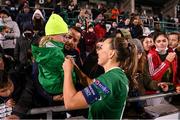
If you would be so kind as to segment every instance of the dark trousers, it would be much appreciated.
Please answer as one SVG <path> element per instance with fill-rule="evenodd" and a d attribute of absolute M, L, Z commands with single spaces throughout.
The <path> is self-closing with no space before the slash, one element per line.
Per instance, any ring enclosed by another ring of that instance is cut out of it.
<path fill-rule="evenodd" d="M 10 57 L 14 57 L 14 48 L 7 48 L 9 49 L 4 49 L 4 53 L 7 55 L 12 56 Z"/>

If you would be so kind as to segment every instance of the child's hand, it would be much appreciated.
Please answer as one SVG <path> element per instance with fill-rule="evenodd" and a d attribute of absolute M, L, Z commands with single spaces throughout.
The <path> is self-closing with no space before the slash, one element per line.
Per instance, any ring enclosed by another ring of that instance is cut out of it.
<path fill-rule="evenodd" d="M 14 107 L 15 106 L 15 102 L 12 98 L 6 101 L 6 106 L 10 107 Z"/>
<path fill-rule="evenodd" d="M 19 120 L 21 119 L 17 116 L 15 115 L 12 115 L 8 116 L 4 119 L 7 120 Z"/>
<path fill-rule="evenodd" d="M 57 95 L 53 96 L 53 101 L 63 101 L 63 94 L 59 94 L 61 95 Z"/>

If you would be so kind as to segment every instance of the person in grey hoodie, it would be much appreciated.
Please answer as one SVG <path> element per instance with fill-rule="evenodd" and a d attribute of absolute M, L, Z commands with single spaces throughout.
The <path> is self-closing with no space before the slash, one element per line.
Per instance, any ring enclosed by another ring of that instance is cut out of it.
<path fill-rule="evenodd" d="M 16 45 L 16 40 L 20 35 L 20 31 L 18 26 L 16 22 L 12 20 L 12 19 L 8 10 L 7 9 L 4 9 L 0 10 L 0 21 L 4 24 L 4 28 L 0 33 L 3 37 L 3 39 L 1 39 L 2 44 L 2 48 L 4 49 L 5 54 L 6 54 L 13 57 L 15 45 Z"/>

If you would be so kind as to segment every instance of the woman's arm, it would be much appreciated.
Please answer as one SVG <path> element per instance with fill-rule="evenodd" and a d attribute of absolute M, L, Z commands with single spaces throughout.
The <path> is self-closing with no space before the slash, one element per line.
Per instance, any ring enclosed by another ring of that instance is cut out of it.
<path fill-rule="evenodd" d="M 88 107 L 88 103 L 86 102 L 85 98 L 82 93 L 81 91 L 76 91 L 76 90 L 73 84 L 72 75 L 73 66 L 74 66 L 72 61 L 74 61 L 70 58 L 65 58 L 65 60 L 63 64 L 64 74 L 64 81 L 63 92 L 64 100 L 65 108 L 68 109 L 79 109 L 86 108 Z"/>
<path fill-rule="evenodd" d="M 12 27 L 13 31 L 11 34 L 11 32 L 9 33 L 5 33 L 5 38 L 16 38 L 20 37 L 20 31 L 17 23 L 15 22 L 13 22 L 13 29 Z"/>

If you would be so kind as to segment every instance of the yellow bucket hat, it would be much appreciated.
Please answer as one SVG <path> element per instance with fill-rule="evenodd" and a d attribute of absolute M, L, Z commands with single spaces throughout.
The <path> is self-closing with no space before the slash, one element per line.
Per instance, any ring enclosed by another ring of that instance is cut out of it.
<path fill-rule="evenodd" d="M 59 34 L 68 33 L 68 26 L 61 16 L 57 15 L 59 14 L 54 14 L 54 12 L 50 17 L 46 24 L 45 29 L 45 34 L 48 35 L 55 35 Z"/>

